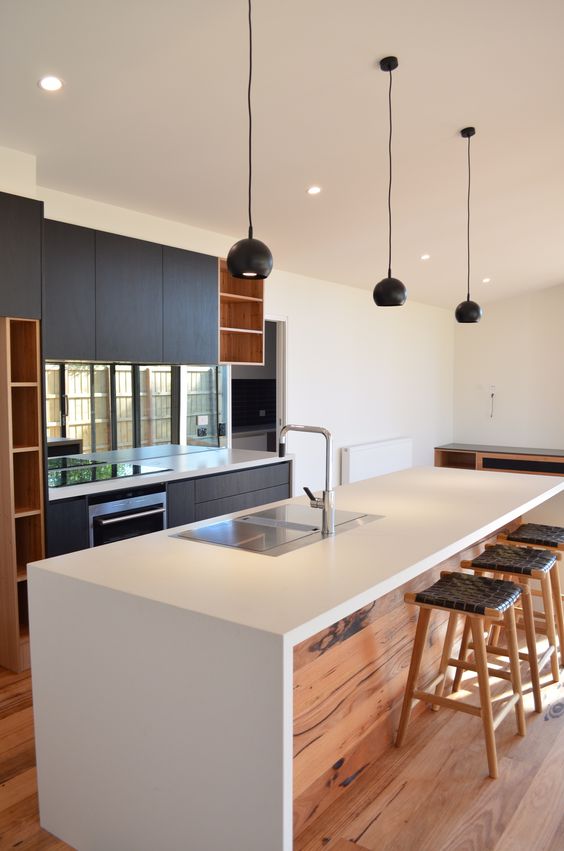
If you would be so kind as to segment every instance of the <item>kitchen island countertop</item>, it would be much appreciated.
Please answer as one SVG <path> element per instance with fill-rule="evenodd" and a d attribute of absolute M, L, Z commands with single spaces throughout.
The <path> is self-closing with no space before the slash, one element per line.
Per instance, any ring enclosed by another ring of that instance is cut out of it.
<path fill-rule="evenodd" d="M 76 579 L 283 636 L 293 645 L 404 583 L 564 489 L 564 479 L 440 468 L 415 468 L 337 488 L 336 509 L 382 516 L 378 520 L 277 557 L 179 539 L 176 534 L 182 527 L 105 546 L 102 554 L 94 548 L 41 562 L 37 569 L 71 576 Z M 219 462 L 201 452 L 195 456 L 195 474 Z M 258 455 L 262 464 L 275 459 L 267 454 L 230 451 L 227 457 Z M 304 496 L 292 501 L 306 504 Z"/>
<path fill-rule="evenodd" d="M 337 488 L 337 509 L 384 515 L 380 519 L 277 557 L 182 540 L 169 530 L 29 565 L 31 648 L 41 825 L 73 847 L 117 851 L 177 851 L 180 847 L 202 851 L 292 851 L 294 795 L 310 794 L 302 776 L 311 759 L 309 749 L 299 764 L 293 760 L 294 646 L 365 606 L 457 554 L 564 490 L 564 478 L 437 468 L 417 468 Z M 319 742 L 324 749 L 333 734 L 338 754 L 359 745 L 344 721 Z M 323 762 L 313 761 L 314 775 L 337 777 L 333 749 Z M 398 630 L 395 641 L 406 641 Z"/>

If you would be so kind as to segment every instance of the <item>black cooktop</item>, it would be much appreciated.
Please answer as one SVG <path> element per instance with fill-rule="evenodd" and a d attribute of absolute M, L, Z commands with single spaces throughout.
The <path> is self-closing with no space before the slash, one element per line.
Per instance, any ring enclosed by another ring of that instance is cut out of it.
<path fill-rule="evenodd" d="M 48 487 L 53 488 L 89 483 L 109 481 L 114 479 L 165 472 L 171 468 L 157 468 L 141 464 L 129 463 L 102 463 L 88 461 L 88 466 L 82 465 L 48 470 Z M 48 459 L 58 461 L 71 459 Z"/>

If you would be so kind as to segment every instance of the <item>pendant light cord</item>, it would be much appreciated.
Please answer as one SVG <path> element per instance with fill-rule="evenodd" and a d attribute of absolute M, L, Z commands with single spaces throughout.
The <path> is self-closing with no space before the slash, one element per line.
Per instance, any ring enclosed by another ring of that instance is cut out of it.
<path fill-rule="evenodd" d="M 251 98 L 253 58 L 252 37 L 252 23 L 251 0 L 248 0 L 248 16 L 249 38 L 249 71 L 247 100 L 249 125 L 248 146 L 248 217 L 249 221 L 248 238 L 253 239 L 252 208 L 252 121 Z"/>
<path fill-rule="evenodd" d="M 468 142 L 467 149 L 468 175 L 467 209 L 467 301 L 470 301 L 470 201 L 471 179 L 471 169 L 470 146 L 471 137 L 469 135 L 467 141 Z"/>
<path fill-rule="evenodd" d="M 391 278 L 392 237 L 392 214 L 391 203 L 392 181 L 392 72 L 390 69 L 389 74 L 389 143 L 388 147 L 389 159 L 389 177 L 388 200 L 388 222 L 389 228 L 388 251 L 388 278 Z"/>

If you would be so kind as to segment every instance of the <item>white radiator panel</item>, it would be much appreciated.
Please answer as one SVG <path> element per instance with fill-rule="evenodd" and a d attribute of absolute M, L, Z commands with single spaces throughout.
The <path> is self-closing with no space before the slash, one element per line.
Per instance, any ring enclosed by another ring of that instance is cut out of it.
<path fill-rule="evenodd" d="M 346 484 L 408 468 L 413 466 L 413 442 L 411 438 L 396 438 L 341 448 L 341 484 Z"/>

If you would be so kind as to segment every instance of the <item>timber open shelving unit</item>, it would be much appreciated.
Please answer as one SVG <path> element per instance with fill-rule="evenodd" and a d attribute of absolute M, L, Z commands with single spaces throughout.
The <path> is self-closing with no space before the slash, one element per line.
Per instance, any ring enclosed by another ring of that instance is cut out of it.
<path fill-rule="evenodd" d="M 28 610 L 27 601 L 27 563 L 44 557 L 44 518 L 40 354 L 39 321 L 0 317 L 0 461 L 0 665 L 14 671 L 22 671 L 30 667 Z"/>
<path fill-rule="evenodd" d="M 233 278 L 229 273 L 225 260 L 220 259 L 220 296 L 219 303 L 220 315 L 219 340 L 220 362 L 225 363 L 252 364 L 264 364 L 264 281 L 253 279 L 246 280 Z"/>

